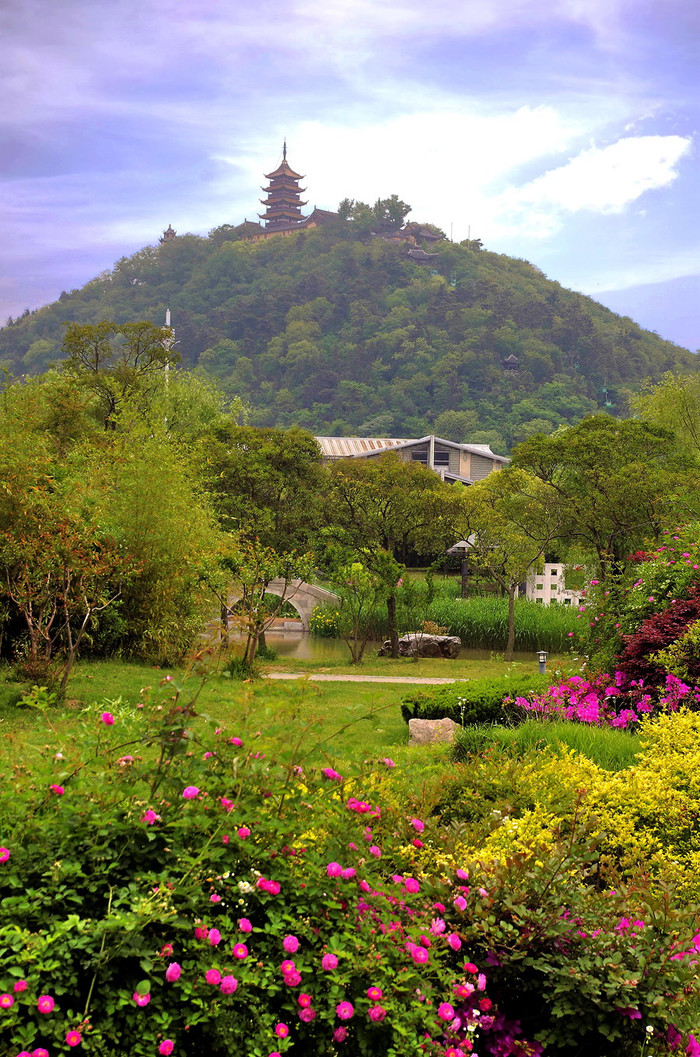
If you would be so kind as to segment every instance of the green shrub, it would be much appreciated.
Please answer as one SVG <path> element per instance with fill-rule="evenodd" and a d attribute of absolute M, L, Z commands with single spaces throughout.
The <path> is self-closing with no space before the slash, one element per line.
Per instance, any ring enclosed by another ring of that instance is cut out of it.
<path fill-rule="evenodd" d="M 467 681 L 420 691 L 414 691 L 402 699 L 401 711 L 405 722 L 413 718 L 428 719 L 449 718 L 463 726 L 489 724 L 518 721 L 519 711 L 514 705 L 515 697 L 543 691 L 551 684 L 551 676 L 536 674 L 529 675 L 507 675 L 501 677 Z"/>
<path fill-rule="evenodd" d="M 686 1006 L 698 991 L 692 915 L 650 895 L 644 886 L 604 888 L 591 831 L 538 808 L 514 828 L 500 825 L 480 862 L 457 844 L 458 832 L 438 819 L 421 819 L 399 797 L 388 765 L 347 776 L 304 767 L 307 737 L 294 741 L 272 715 L 265 737 L 280 744 L 274 758 L 261 737 L 242 726 L 231 734 L 196 716 L 196 693 L 187 701 L 168 676 L 160 696 L 86 709 L 72 735 L 47 747 L 35 769 L 6 767 L 0 785 L 0 1053 L 5 1057 L 39 1048 L 64 1055 L 79 1041 L 78 1053 L 124 1057 L 223 1057 L 283 1052 L 290 1057 L 417 1057 L 431 1037 L 435 1057 L 464 1052 L 559 1057 L 580 1053 L 629 1057 L 662 1053 L 670 1019 L 686 1032 L 694 1023 Z"/>
<path fill-rule="evenodd" d="M 550 750 L 561 752 L 571 749 L 587 757 L 600 767 L 610 771 L 618 771 L 635 764 L 640 742 L 635 734 L 627 731 L 568 722 L 542 722 L 530 719 L 515 728 L 496 725 L 486 726 L 467 726 L 457 732 L 454 747 L 454 760 L 462 762 L 474 755 L 481 754 L 491 746 L 495 746 L 518 757 L 523 757 L 533 750 L 538 751 Z"/>

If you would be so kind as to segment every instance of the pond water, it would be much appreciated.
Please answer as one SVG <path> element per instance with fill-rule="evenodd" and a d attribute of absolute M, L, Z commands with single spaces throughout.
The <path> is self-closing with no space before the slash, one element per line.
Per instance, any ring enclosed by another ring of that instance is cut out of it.
<path fill-rule="evenodd" d="M 269 630 L 265 636 L 267 645 L 277 651 L 281 661 L 284 657 L 317 662 L 349 662 L 350 655 L 348 647 L 343 640 L 318 638 L 304 632 Z M 502 652 L 468 647 L 462 647 L 458 660 L 489 660 L 493 655 L 502 657 Z M 514 660 L 521 662 L 536 662 L 536 654 L 530 651 L 524 652 L 515 651 Z M 369 641 L 364 654 L 367 658 L 376 657 L 381 641 Z"/>

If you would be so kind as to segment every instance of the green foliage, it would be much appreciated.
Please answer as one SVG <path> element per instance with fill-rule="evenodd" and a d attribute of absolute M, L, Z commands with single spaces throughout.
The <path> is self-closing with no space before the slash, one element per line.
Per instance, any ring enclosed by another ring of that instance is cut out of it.
<path fill-rule="evenodd" d="M 199 365 L 216 376 L 227 391 L 253 404 L 255 423 L 284 427 L 296 425 L 322 435 L 423 436 L 446 411 L 468 416 L 452 422 L 469 433 L 454 439 L 494 443 L 502 451 L 539 429 L 546 433 L 598 409 L 601 386 L 632 386 L 674 368 L 695 371 L 693 355 L 619 317 L 588 298 L 563 289 L 525 261 L 444 241 L 425 246 L 439 255 L 429 268 L 408 259 L 405 245 L 394 245 L 343 222 L 288 237 L 246 243 L 243 228 L 214 229 L 209 238 L 182 236 L 119 261 L 111 271 L 0 331 L 0 358 L 17 373 L 43 368 L 50 351 L 41 341 L 60 347 L 65 322 L 81 326 L 114 319 L 119 325 L 143 319 L 161 328 L 166 306 L 178 304 L 173 320 L 182 361 L 189 368 Z M 519 372 L 503 372 L 503 359 L 512 352 L 520 359 Z M 377 231 L 377 218 L 370 216 L 365 229 Z M 377 431 L 360 428 L 375 421 Z"/>
<path fill-rule="evenodd" d="M 516 697 L 541 691 L 550 685 L 551 678 L 537 674 L 514 674 L 492 679 L 472 680 L 410 693 L 402 701 L 401 712 L 406 723 L 412 718 L 429 719 L 449 718 L 462 725 L 485 725 L 517 720 L 517 712 L 512 707 Z"/>
<path fill-rule="evenodd" d="M 384 1053 L 405 1057 L 421 1052 L 427 1030 L 448 1054 L 467 1038 L 477 1050 L 568 1057 L 574 1052 L 638 1057 L 640 1051 L 662 1055 L 669 1022 L 685 1034 L 695 1026 L 692 1004 L 698 993 L 694 915 L 639 875 L 631 886 L 614 879 L 600 857 L 612 835 L 624 833 L 632 797 L 606 819 L 607 835 L 583 809 L 579 760 L 541 754 L 515 774 L 507 758 L 475 759 L 460 780 L 478 791 L 472 802 L 490 822 L 468 830 L 416 811 L 415 781 L 397 783 L 386 762 L 345 775 L 308 765 L 309 731 L 291 731 L 272 714 L 263 739 L 242 700 L 238 724 L 229 731 L 197 715 L 199 690 L 189 694 L 167 677 L 160 692 L 86 708 L 73 736 L 46 746 L 34 767 L 5 769 L 0 798 L 0 947 L 0 992 L 14 1000 L 3 1004 L 0 1039 L 3 1054 L 40 1047 L 62 1051 L 68 1032 L 80 1032 L 82 1052 L 151 1057 L 168 1038 L 182 1057 L 244 1053 L 264 1057 L 281 1044 L 290 1057 L 333 1057 L 344 1026 L 347 1057 Z M 690 771 L 682 757 L 697 735 L 670 718 L 658 740 L 668 789 L 679 789 Z M 585 764 L 596 795 L 625 784 Z M 520 813 L 503 814 L 492 794 L 509 783 Z M 682 772 L 667 769 L 679 734 L 684 748 L 674 757 Z M 455 1036 L 446 1028 L 458 1010 L 464 1024 Z M 646 804 L 660 794 L 657 780 Z"/>
<path fill-rule="evenodd" d="M 475 755 L 481 754 L 493 748 L 521 758 L 534 751 L 563 751 L 572 750 L 588 758 L 605 770 L 618 771 L 633 765 L 639 750 L 639 742 L 635 734 L 626 731 L 583 724 L 560 722 L 541 723 L 535 720 L 529 720 L 515 727 L 508 727 L 496 724 L 464 727 L 457 732 L 454 748 L 454 758 L 461 763 Z"/>
<path fill-rule="evenodd" d="M 360 561 L 348 561 L 335 567 L 330 573 L 330 581 L 338 597 L 336 607 L 338 631 L 350 650 L 352 664 L 361 664 L 363 655 L 373 629 L 373 618 L 377 608 L 394 589 L 402 568 L 389 553 L 379 551 L 372 555 L 372 568 L 368 569 Z"/>
<path fill-rule="evenodd" d="M 577 425 L 560 431 L 550 437 L 536 436 L 518 446 L 513 453 L 513 466 L 524 469 L 539 479 L 558 516 L 560 538 L 585 546 L 596 555 L 598 579 L 605 581 L 620 575 L 624 568 L 629 554 L 649 539 L 657 540 L 663 529 L 674 523 L 681 513 L 687 511 L 688 497 L 695 493 L 695 475 L 688 460 L 680 456 L 674 448 L 673 437 L 667 430 L 636 420 L 618 421 L 608 415 L 598 414 L 587 417 Z"/>
<path fill-rule="evenodd" d="M 503 650 L 508 641 L 508 599 L 491 596 L 475 596 L 465 599 L 441 595 L 427 609 L 426 617 L 448 628 L 448 634 L 459 636 L 465 646 L 497 650 Z M 565 652 L 569 647 L 571 640 L 568 634 L 577 628 L 576 614 L 571 607 L 556 605 L 545 606 L 523 599 L 515 599 L 515 634 L 514 647 L 516 651 L 536 651 L 542 649 L 551 652 Z"/>
<path fill-rule="evenodd" d="M 327 603 L 320 605 L 316 606 L 312 612 L 310 620 L 310 634 L 319 638 L 339 638 L 339 615 L 335 606 Z"/>

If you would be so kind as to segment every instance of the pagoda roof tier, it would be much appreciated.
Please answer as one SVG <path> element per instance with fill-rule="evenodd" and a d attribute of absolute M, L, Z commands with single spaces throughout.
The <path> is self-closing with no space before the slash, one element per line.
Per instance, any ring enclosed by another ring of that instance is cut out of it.
<path fill-rule="evenodd" d="M 309 203 L 296 200 L 292 201 L 286 200 L 259 200 L 262 205 L 266 206 L 269 213 L 278 212 L 282 210 L 299 210 L 303 206 L 307 205 Z"/>
<path fill-rule="evenodd" d="M 285 158 L 276 170 L 268 174 L 264 174 L 266 179 L 272 179 L 276 177 L 288 176 L 295 180 L 299 180 L 304 178 L 303 175 L 295 173 L 288 164 Z"/>

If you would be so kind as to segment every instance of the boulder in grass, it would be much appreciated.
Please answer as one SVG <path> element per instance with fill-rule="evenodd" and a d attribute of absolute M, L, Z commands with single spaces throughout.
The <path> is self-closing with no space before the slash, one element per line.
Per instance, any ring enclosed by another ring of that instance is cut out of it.
<path fill-rule="evenodd" d="M 418 632 L 403 635 L 399 640 L 399 656 L 406 657 L 428 657 L 453 659 L 457 658 L 461 649 L 461 641 L 458 636 L 436 635 Z M 391 640 L 386 640 L 378 652 L 378 656 L 391 656 Z"/>
<path fill-rule="evenodd" d="M 456 732 L 460 729 L 459 725 L 447 717 L 442 719 L 433 720 L 409 719 L 409 745 L 453 742 L 456 736 Z"/>

